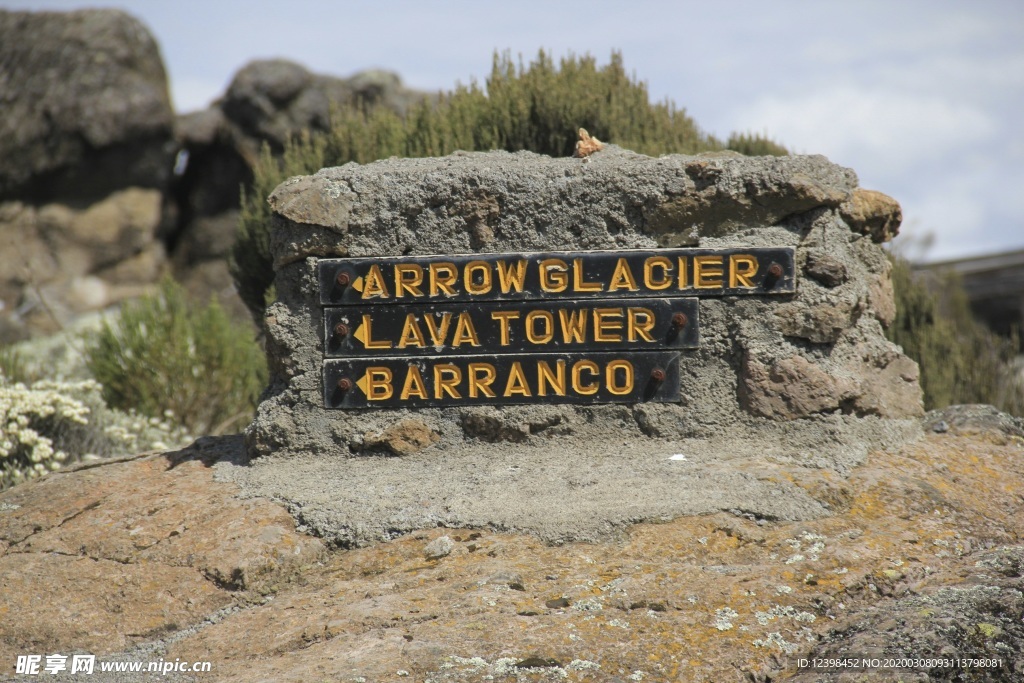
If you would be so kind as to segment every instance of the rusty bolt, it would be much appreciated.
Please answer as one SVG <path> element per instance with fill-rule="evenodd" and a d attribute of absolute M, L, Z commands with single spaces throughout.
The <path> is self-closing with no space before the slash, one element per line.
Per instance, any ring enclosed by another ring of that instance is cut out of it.
<path fill-rule="evenodd" d="M 657 382 L 661 382 L 665 380 L 666 375 L 664 370 L 660 368 L 654 368 L 651 372 L 651 379 Z"/>
<path fill-rule="evenodd" d="M 342 271 L 337 274 L 336 279 L 337 284 L 342 287 L 348 286 L 351 280 L 349 273 Z"/>
<path fill-rule="evenodd" d="M 343 377 L 338 380 L 337 385 L 338 389 L 343 392 L 347 392 L 352 389 L 353 383 L 350 378 Z"/>
<path fill-rule="evenodd" d="M 683 312 L 677 312 L 672 315 L 671 322 L 673 327 L 680 328 L 686 326 L 688 322 L 688 317 Z"/>
<path fill-rule="evenodd" d="M 771 277 L 776 278 L 782 277 L 783 273 L 783 269 L 781 265 L 777 263 L 772 263 L 768 269 L 768 273 Z"/>
<path fill-rule="evenodd" d="M 335 335 L 340 338 L 346 337 L 349 333 L 349 329 L 347 325 L 343 323 L 339 323 L 335 326 L 334 331 Z"/>

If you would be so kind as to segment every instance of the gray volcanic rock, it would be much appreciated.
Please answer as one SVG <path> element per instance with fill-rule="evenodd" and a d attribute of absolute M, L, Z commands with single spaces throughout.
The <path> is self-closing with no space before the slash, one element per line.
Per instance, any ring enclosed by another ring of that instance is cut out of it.
<path fill-rule="evenodd" d="M 227 262 L 239 217 L 240 188 L 252 185 L 252 169 L 264 144 L 279 155 L 288 140 L 304 131 L 324 133 L 330 128 L 331 107 L 355 104 L 386 107 L 400 114 L 428 95 L 405 87 L 397 74 L 378 70 L 363 71 L 346 78 L 312 73 L 298 63 L 279 59 L 252 61 L 237 72 L 223 97 L 205 110 L 178 116 L 175 133 L 183 156 L 172 188 L 174 215 L 167 239 L 172 245 L 171 258 L 177 278 L 200 299 L 216 293 L 223 305 L 245 319 L 250 316 L 235 292 Z"/>
<path fill-rule="evenodd" d="M 275 214 L 271 237 L 278 301 L 268 308 L 266 323 L 271 384 L 246 437 L 254 465 L 233 475 L 249 492 L 288 500 L 308 527 L 342 545 L 361 544 L 427 525 L 491 524 L 503 529 L 529 530 L 552 542 L 604 537 L 636 519 L 657 519 L 733 508 L 766 519 L 812 519 L 827 514 L 827 506 L 791 483 L 820 470 L 842 478 L 874 448 L 893 447 L 920 434 L 921 397 L 916 365 L 885 339 L 882 326 L 892 321 L 888 262 L 881 248 L 841 211 L 858 192 L 856 175 L 819 157 L 749 158 L 727 154 L 650 158 L 609 146 L 585 159 L 554 159 L 530 153 L 457 153 L 446 158 L 393 160 L 328 169 L 284 182 L 269 198 Z M 535 405 L 329 410 L 323 406 L 323 315 L 315 266 L 320 257 L 488 253 L 676 247 L 683 244 L 705 248 L 793 247 L 797 272 L 795 294 L 700 298 L 700 343 L 680 356 L 680 402 L 609 405 Z M 409 422 L 436 438 L 401 452 L 380 445 Z M 503 475 L 483 483 L 473 475 L 485 464 Z M 612 503 L 626 489 L 636 497 L 625 511 Z M 753 463 L 766 457 L 775 464 L 767 469 Z M 400 458 L 368 457 L 385 452 Z"/>
<path fill-rule="evenodd" d="M 0 12 L 0 168 L 0 199 L 14 197 L 42 202 L 58 198 L 99 198 L 118 188 L 133 186 L 156 188 L 164 186 L 171 169 L 173 115 L 164 68 L 156 42 L 141 22 L 118 10 L 85 10 L 66 13 Z"/>

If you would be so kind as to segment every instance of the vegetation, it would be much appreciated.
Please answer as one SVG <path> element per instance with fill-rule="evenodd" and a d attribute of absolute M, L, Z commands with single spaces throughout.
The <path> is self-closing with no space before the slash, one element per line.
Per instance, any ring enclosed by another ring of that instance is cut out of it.
<path fill-rule="evenodd" d="M 220 434 L 240 429 L 250 418 L 267 378 L 265 358 L 251 331 L 233 322 L 215 301 L 204 307 L 194 306 L 187 300 L 181 287 L 167 278 L 158 294 L 124 306 L 118 321 L 104 325 L 98 334 L 87 342 L 86 355 L 89 370 L 102 387 L 103 397 L 108 405 L 125 411 L 136 410 L 143 415 L 159 419 L 168 411 L 193 434 Z"/>
<path fill-rule="evenodd" d="M 0 367 L 0 490 L 59 469 L 64 465 L 78 460 L 137 453 L 144 450 L 173 448 L 188 442 L 192 438 L 168 416 L 160 418 L 144 418 L 134 413 L 112 410 L 102 401 L 100 385 L 96 381 L 62 382 L 43 380 L 29 385 L 15 381 Z"/>
<path fill-rule="evenodd" d="M 918 363 L 926 408 L 930 410 L 954 404 L 987 403 L 1016 416 L 1024 416 L 1024 390 L 1018 372 L 1014 372 L 1013 365 L 1019 346 L 1017 339 L 1000 337 L 973 318 L 966 295 L 957 275 L 951 272 L 936 275 L 937 281 L 929 284 L 914 276 L 909 262 L 896 256 L 892 273 L 897 307 L 897 317 L 888 331 L 889 339 L 903 347 L 906 354 Z"/>
<path fill-rule="evenodd" d="M 514 63 L 509 54 L 495 56 L 484 88 L 473 82 L 415 106 L 403 118 L 386 108 L 347 107 L 335 110 L 330 133 L 319 136 L 303 135 L 292 141 L 278 160 L 265 148 L 254 170 L 253 189 L 243 195 L 241 220 L 232 257 L 232 270 L 240 295 L 260 324 L 273 280 L 267 232 L 271 214 L 264 198 L 285 178 L 351 162 L 365 163 L 392 156 L 409 157 L 442 156 L 457 150 L 528 150 L 552 156 L 572 155 L 580 126 L 597 138 L 644 154 L 691 153 L 729 148 L 745 154 L 787 154 L 783 146 L 755 134 L 733 135 L 726 144 L 700 131 L 692 119 L 672 102 L 651 103 L 646 85 L 626 72 L 621 55 L 614 52 L 609 63 L 600 68 L 593 57 L 567 57 L 557 63 L 542 51 L 529 66 Z"/>

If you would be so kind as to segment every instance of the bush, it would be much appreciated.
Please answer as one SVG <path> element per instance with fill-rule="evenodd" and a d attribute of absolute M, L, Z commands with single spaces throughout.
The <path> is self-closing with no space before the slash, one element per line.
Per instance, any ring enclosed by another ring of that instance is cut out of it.
<path fill-rule="evenodd" d="M 888 331 L 889 339 L 902 347 L 907 355 L 919 364 L 925 407 L 929 410 L 955 404 L 986 403 L 1017 416 L 1024 416 L 1024 389 L 1014 365 L 1018 344 L 1017 339 L 1000 337 L 976 320 L 971 313 L 967 297 L 958 276 L 951 271 L 932 275 L 936 281 L 929 283 L 915 276 L 908 260 L 896 256 L 892 273 L 898 315 Z"/>
<path fill-rule="evenodd" d="M 250 329 L 232 322 L 213 299 L 207 307 L 197 307 L 187 301 L 180 286 L 167 278 L 162 284 L 159 294 L 125 305 L 117 323 L 105 324 L 93 338 L 87 340 L 86 357 L 89 370 L 102 387 L 102 394 L 108 405 L 125 411 L 135 410 L 144 415 L 160 420 L 168 410 L 192 433 L 219 434 L 238 429 L 250 419 L 267 376 L 264 356 Z"/>
<path fill-rule="evenodd" d="M 135 453 L 146 450 L 171 448 L 186 444 L 192 438 L 169 419 L 143 418 L 135 414 L 110 410 L 102 400 L 100 386 L 96 381 L 68 382 L 38 381 L 29 386 L 0 373 L 0 490 L 59 469 L 65 464 L 79 460 Z"/>
<path fill-rule="evenodd" d="M 442 156 L 458 150 L 528 150 L 553 156 L 571 156 L 581 126 L 597 138 L 644 154 L 693 153 L 726 148 L 719 140 L 700 131 L 685 111 L 669 101 L 652 104 L 645 84 L 626 73 L 620 53 L 613 53 L 609 64 L 600 68 L 591 56 L 562 58 L 557 66 L 543 50 L 528 67 L 513 62 L 509 54 L 495 55 L 485 89 L 473 83 L 412 107 L 404 118 L 386 108 L 346 107 L 335 110 L 330 132 L 323 136 L 302 135 L 287 146 L 281 159 L 274 158 L 266 147 L 255 167 L 253 190 L 244 193 L 239 229 L 232 254 L 232 271 L 238 291 L 260 325 L 273 277 L 267 234 L 271 217 L 266 196 L 285 178 L 351 162 L 366 163 L 391 156 L 410 157 Z M 760 154 L 786 154 L 783 147 L 757 135 L 744 135 L 731 137 L 729 148 Z"/>

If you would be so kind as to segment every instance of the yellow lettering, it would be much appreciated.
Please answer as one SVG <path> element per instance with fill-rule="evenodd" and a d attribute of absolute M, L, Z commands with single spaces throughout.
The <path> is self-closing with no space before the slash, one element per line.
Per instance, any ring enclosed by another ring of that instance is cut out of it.
<path fill-rule="evenodd" d="M 370 349 L 378 349 L 391 348 L 392 344 L 390 340 L 372 340 L 372 316 L 365 313 L 362 317 L 362 324 L 354 335 L 357 339 L 363 342 L 365 348 Z"/>
<path fill-rule="evenodd" d="M 423 270 L 421 266 L 417 264 L 412 263 L 408 264 L 397 264 L 394 266 L 395 286 L 395 295 L 397 299 L 403 296 L 403 292 L 407 292 L 411 295 L 417 297 L 422 297 L 423 293 L 419 288 L 423 280 Z"/>
<path fill-rule="evenodd" d="M 375 297 L 381 297 L 386 298 L 390 297 L 382 272 L 377 264 L 373 264 L 366 275 L 362 292 L 361 298 L 365 299 Z"/>
<path fill-rule="evenodd" d="M 467 343 L 473 346 L 481 346 L 476 331 L 469 313 L 464 311 L 459 315 L 452 341 L 452 346 L 457 347 Z"/>
<path fill-rule="evenodd" d="M 756 286 L 751 279 L 757 272 L 758 268 L 758 263 L 756 258 L 750 255 L 734 254 L 730 256 L 729 272 L 730 270 L 729 285 L 732 289 L 741 286 L 747 288 L 753 288 Z"/>
<path fill-rule="evenodd" d="M 510 321 L 520 317 L 519 311 L 493 311 L 491 314 L 492 319 L 499 321 L 500 341 L 500 346 L 508 346 L 510 342 L 509 326 Z"/>
<path fill-rule="evenodd" d="M 517 361 L 512 363 L 508 379 L 503 394 L 504 397 L 509 397 L 513 395 L 532 396 L 527 384 L 521 363 Z"/>
<path fill-rule="evenodd" d="M 416 365 L 409 365 L 406 376 L 400 396 L 401 400 L 407 400 L 413 396 L 422 399 L 426 399 L 427 397 L 425 385 L 419 369 Z"/>
<path fill-rule="evenodd" d="M 533 310 L 528 313 L 525 319 L 526 335 L 530 343 L 535 344 L 545 344 L 551 341 L 554 335 L 553 324 L 553 316 L 551 312 L 544 310 Z M 544 320 L 544 333 L 540 334 L 537 330 L 536 320 Z"/>
<path fill-rule="evenodd" d="M 392 397 L 393 393 L 392 383 L 393 373 L 388 367 L 369 367 L 365 373 L 366 385 L 364 391 L 368 401 L 379 401 L 386 400 Z"/>
<path fill-rule="evenodd" d="M 621 308 L 593 308 L 594 324 L 594 341 L 599 342 L 621 342 L 622 338 L 621 334 L 623 313 Z M 620 334 L 614 334 L 617 330 Z"/>
<path fill-rule="evenodd" d="M 614 360 L 609 362 L 606 368 L 606 385 L 610 393 L 617 396 L 628 395 L 633 389 L 635 376 L 633 367 L 631 363 L 625 360 Z M 616 384 L 616 370 L 623 370 L 625 374 L 623 384 Z"/>
<path fill-rule="evenodd" d="M 625 258 L 619 258 L 612 276 L 608 289 L 609 293 L 621 289 L 626 289 L 629 291 L 637 291 L 637 287 L 635 279 Z"/>
<path fill-rule="evenodd" d="M 422 347 L 426 345 L 424 337 L 416 318 L 415 314 L 410 313 L 406 316 L 400 340 L 397 345 L 398 348 L 405 348 L 409 346 Z"/>
<path fill-rule="evenodd" d="M 644 263 L 644 283 L 646 288 L 655 291 L 667 289 L 671 286 L 672 280 L 669 274 L 672 267 L 671 260 L 663 256 L 654 256 L 646 259 Z M 663 276 L 659 279 L 655 279 L 654 274 L 655 267 L 661 267 Z"/>
<path fill-rule="evenodd" d="M 574 391 L 579 395 L 588 396 L 597 394 L 599 387 L 596 381 L 589 384 L 582 384 L 582 374 L 584 370 L 588 370 L 596 378 L 599 374 L 599 368 L 595 362 L 587 360 L 581 360 L 574 364 L 572 371 L 572 386 Z"/>
<path fill-rule="evenodd" d="M 723 287 L 723 271 L 720 269 L 723 264 L 723 257 L 714 255 L 694 256 L 694 287 L 700 289 L 711 289 Z"/>
<path fill-rule="evenodd" d="M 424 318 L 434 346 L 441 346 L 445 342 L 450 325 L 452 313 L 446 312 L 442 314 L 440 324 L 435 320 L 432 314 L 425 314 Z"/>
<path fill-rule="evenodd" d="M 583 279 L 584 274 L 583 269 L 583 258 L 575 258 L 573 267 L 574 291 L 579 292 L 597 292 L 602 291 L 603 287 L 600 282 L 585 282 Z"/>
<path fill-rule="evenodd" d="M 492 275 L 490 265 L 483 261 L 473 261 L 466 264 L 464 268 L 464 285 L 467 293 L 476 295 L 488 293 L 491 289 L 492 285 Z M 479 278 L 479 282 L 475 281 Z"/>
<path fill-rule="evenodd" d="M 687 280 L 687 266 L 685 257 L 680 257 L 677 259 L 678 263 L 678 289 L 683 290 L 689 288 Z"/>
<path fill-rule="evenodd" d="M 553 390 L 555 395 L 566 396 L 566 364 L 564 360 L 557 360 L 555 370 L 552 369 L 547 361 L 538 361 L 538 396 L 547 396 L 547 389 L 549 386 Z"/>
<path fill-rule="evenodd" d="M 540 281 L 541 288 L 546 292 L 562 292 L 566 290 L 568 286 L 568 267 L 566 263 L 559 259 L 546 259 L 541 261 L 539 265 Z"/>
<path fill-rule="evenodd" d="M 586 338 L 587 314 L 586 309 L 571 311 L 564 309 L 560 309 L 559 314 L 562 330 L 563 341 L 566 343 L 583 343 Z"/>
<path fill-rule="evenodd" d="M 441 399 L 445 393 L 453 398 L 457 399 L 461 398 L 457 388 L 462 379 L 462 373 L 460 368 L 452 364 L 439 364 L 434 366 L 433 370 L 434 388 L 434 399 Z"/>
<path fill-rule="evenodd" d="M 474 398 L 481 394 L 491 398 L 495 397 L 495 392 L 489 387 L 496 380 L 496 370 L 493 365 L 486 363 L 469 363 L 467 368 L 469 373 L 468 384 L 469 397 Z"/>
<path fill-rule="evenodd" d="M 642 337 L 645 341 L 652 342 L 654 341 L 653 337 L 649 334 L 655 325 L 655 318 L 653 313 L 650 309 L 644 308 L 628 308 L 627 323 L 627 335 L 629 341 L 635 341 L 638 337 Z M 643 323 L 639 320 L 643 317 Z"/>
<path fill-rule="evenodd" d="M 499 283 L 502 293 L 509 293 L 513 288 L 518 292 L 522 292 L 524 285 L 526 269 L 526 261 L 521 259 L 509 264 L 503 260 L 497 261 L 496 266 Z"/>
<path fill-rule="evenodd" d="M 446 295 L 451 296 L 456 294 L 454 287 L 457 280 L 457 270 L 454 263 L 448 262 L 429 263 L 429 288 L 431 296 L 436 296 L 443 292 Z"/>

